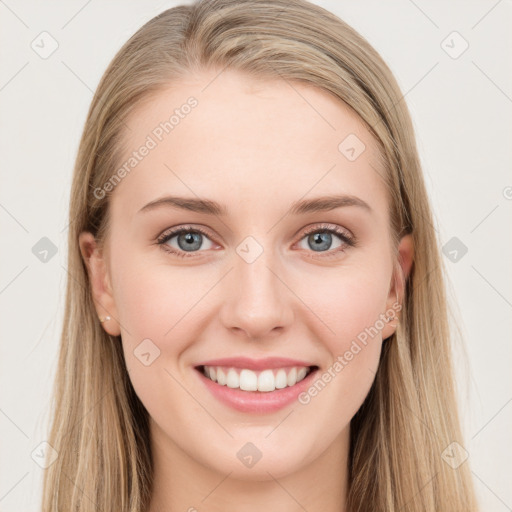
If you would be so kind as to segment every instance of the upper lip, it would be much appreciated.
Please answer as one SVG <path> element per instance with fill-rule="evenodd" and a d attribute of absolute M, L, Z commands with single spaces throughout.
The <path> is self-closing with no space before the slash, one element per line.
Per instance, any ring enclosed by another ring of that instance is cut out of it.
<path fill-rule="evenodd" d="M 253 359 L 245 357 L 237 357 L 235 358 L 223 358 L 205 361 L 198 364 L 195 366 L 221 366 L 253 370 L 258 371 L 268 369 L 272 369 L 293 366 L 305 367 L 316 366 L 312 363 L 283 357 L 271 357 L 260 359 Z"/>

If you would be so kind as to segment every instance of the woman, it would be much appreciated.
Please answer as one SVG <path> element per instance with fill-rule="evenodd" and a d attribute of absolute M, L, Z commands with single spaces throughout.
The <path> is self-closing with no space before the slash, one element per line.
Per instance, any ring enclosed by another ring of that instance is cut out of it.
<path fill-rule="evenodd" d="M 120 49 L 98 86 L 85 125 L 75 167 L 70 204 L 69 271 L 66 312 L 55 392 L 56 407 L 49 442 L 59 454 L 45 478 L 44 510 L 111 511 L 239 510 L 418 511 L 477 511 L 455 403 L 442 264 L 407 107 L 392 74 L 375 50 L 356 32 L 328 11 L 303 1 L 214 0 L 169 9 L 147 23 Z"/>

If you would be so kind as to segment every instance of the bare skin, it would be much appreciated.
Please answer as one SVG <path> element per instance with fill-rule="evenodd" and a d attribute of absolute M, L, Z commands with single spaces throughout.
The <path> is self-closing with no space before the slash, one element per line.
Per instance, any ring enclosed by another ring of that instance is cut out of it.
<path fill-rule="evenodd" d="M 80 246 L 89 271 L 98 315 L 112 317 L 102 325 L 111 335 L 120 335 L 132 384 L 149 413 L 154 464 L 154 486 L 149 512 L 200 510 L 215 512 L 304 511 L 339 512 L 345 510 L 350 420 L 361 406 L 374 380 L 383 341 L 394 333 L 396 322 L 377 323 L 404 293 L 396 264 L 408 275 L 414 258 L 411 236 L 401 238 L 398 261 L 393 255 L 389 227 L 389 205 L 374 140 L 357 116 L 345 104 L 318 88 L 281 80 L 257 82 L 235 71 L 226 70 L 212 81 L 218 72 L 203 72 L 162 91 L 131 114 L 126 135 L 126 158 L 144 143 L 155 128 L 192 95 L 199 102 L 114 189 L 111 199 L 111 228 L 104 253 L 100 252 L 91 233 L 81 233 Z M 361 332 L 374 325 L 382 327 L 307 405 L 297 401 L 277 412 L 260 414 L 239 412 L 222 403 L 206 390 L 194 366 L 204 359 L 241 356 L 257 359 L 277 355 L 309 361 L 325 372 L 348 351 Z M 227 215 L 214 215 L 165 206 L 140 211 L 146 204 L 169 195 L 214 200 L 227 208 Z M 351 195 L 365 201 L 371 209 L 353 205 L 299 214 L 287 214 L 293 202 L 329 195 Z M 156 239 L 172 227 L 204 228 L 208 236 L 198 234 L 198 249 L 186 252 L 177 235 L 160 246 Z M 334 233 L 317 248 L 305 229 L 317 226 L 316 234 L 334 227 L 357 241 L 354 247 Z M 351 133 L 366 145 L 364 151 L 352 162 L 337 147 Z M 161 351 L 149 366 L 144 365 L 133 351 L 147 338 Z M 263 252 L 249 264 L 236 250 L 247 237 L 253 237 Z M 236 454 L 249 441 L 263 454 L 260 460 L 249 469 Z M 189 256 L 181 257 L 164 250 L 164 246 Z"/>

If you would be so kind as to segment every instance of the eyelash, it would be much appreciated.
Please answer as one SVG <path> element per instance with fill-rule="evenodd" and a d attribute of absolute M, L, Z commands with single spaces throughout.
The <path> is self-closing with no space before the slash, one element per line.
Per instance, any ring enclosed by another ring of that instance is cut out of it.
<path fill-rule="evenodd" d="M 330 227 L 330 225 L 321 224 L 310 228 L 305 231 L 299 241 L 313 233 L 328 233 L 337 235 L 345 245 L 333 250 L 325 251 L 325 255 L 319 256 L 322 258 L 328 258 L 337 256 L 339 252 L 344 252 L 348 248 L 357 246 L 357 242 L 355 238 L 346 234 L 346 232 L 336 227 Z M 197 251 L 185 252 L 187 251 L 177 251 L 165 244 L 173 237 L 184 233 L 199 233 L 208 238 L 211 238 L 209 233 L 199 227 L 188 226 L 185 226 L 166 232 L 159 236 L 157 240 L 157 244 L 162 246 L 162 250 L 182 258 L 193 257 Z"/>

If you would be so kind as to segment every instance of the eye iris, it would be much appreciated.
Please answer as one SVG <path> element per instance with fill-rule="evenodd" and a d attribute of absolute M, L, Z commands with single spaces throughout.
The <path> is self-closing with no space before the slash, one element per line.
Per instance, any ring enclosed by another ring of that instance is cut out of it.
<path fill-rule="evenodd" d="M 326 232 L 320 233 L 318 232 L 313 234 L 308 237 L 308 243 L 314 242 L 312 246 L 310 243 L 310 247 L 315 248 L 320 248 L 323 250 L 327 250 L 331 243 L 332 235 Z"/>
<path fill-rule="evenodd" d="M 199 249 L 201 245 L 201 233 L 186 233 L 184 234 L 178 235 L 178 244 L 181 249 L 187 251 L 192 250 Z M 184 240 L 186 244 L 181 244 L 182 240 Z"/>

